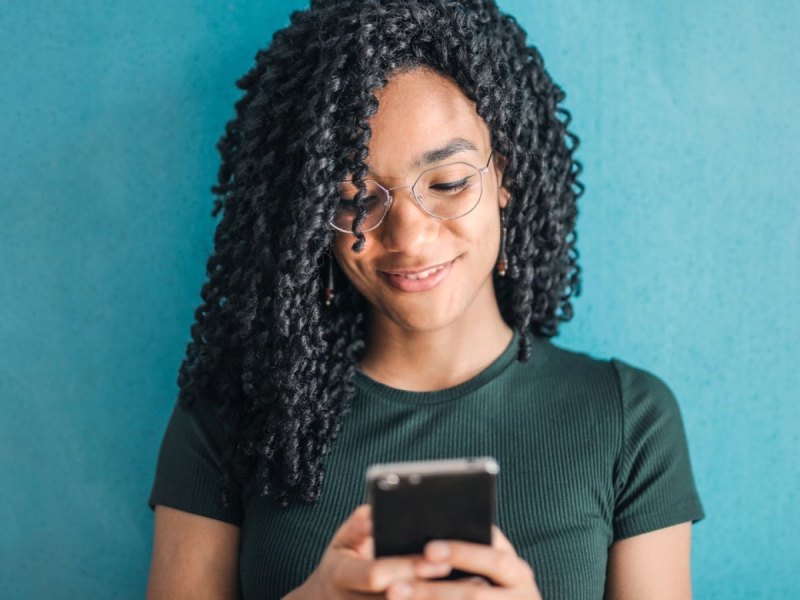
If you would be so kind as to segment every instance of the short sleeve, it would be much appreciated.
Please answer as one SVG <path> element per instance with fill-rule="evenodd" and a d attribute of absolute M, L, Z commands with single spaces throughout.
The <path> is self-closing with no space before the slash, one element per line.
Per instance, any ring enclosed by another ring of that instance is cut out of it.
<path fill-rule="evenodd" d="M 620 463 L 615 483 L 615 504 L 613 522 L 614 541 L 687 521 L 696 522 L 704 518 L 705 514 L 695 486 L 683 421 L 677 401 L 673 393 L 663 381 L 654 375 L 617 359 L 610 359 L 619 377 L 623 435 Z"/>
<path fill-rule="evenodd" d="M 222 450 L 225 439 L 225 429 L 214 406 L 198 400 L 190 407 L 184 407 L 180 401 L 176 402 L 161 443 L 154 480 L 148 504 L 153 511 L 158 504 L 242 526 L 241 494 L 230 494 L 231 499 L 227 508 L 218 503 L 218 492 L 223 473 L 221 463 Z"/>

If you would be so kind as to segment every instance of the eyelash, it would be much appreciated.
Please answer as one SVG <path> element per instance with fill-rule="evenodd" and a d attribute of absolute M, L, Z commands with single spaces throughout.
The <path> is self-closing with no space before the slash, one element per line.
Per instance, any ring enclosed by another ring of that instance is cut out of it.
<path fill-rule="evenodd" d="M 437 184 L 431 187 L 442 189 L 446 191 L 453 191 L 465 187 L 467 182 L 468 177 L 463 179 L 455 182 L 451 182 L 444 184 Z"/>

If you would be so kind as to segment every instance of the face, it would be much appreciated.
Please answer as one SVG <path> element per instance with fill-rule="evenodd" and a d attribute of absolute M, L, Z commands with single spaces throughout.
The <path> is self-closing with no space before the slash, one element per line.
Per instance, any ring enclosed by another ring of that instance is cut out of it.
<path fill-rule="evenodd" d="M 391 191 L 393 202 L 381 225 L 365 234 L 365 245 L 359 254 L 350 249 L 355 239 L 351 233 L 336 232 L 334 251 L 338 263 L 348 278 L 371 305 L 370 323 L 374 327 L 398 327 L 405 330 L 429 331 L 450 325 L 461 319 L 480 318 L 482 310 L 497 310 L 491 274 L 498 258 L 500 238 L 500 207 L 507 205 L 508 193 L 500 187 L 499 155 L 495 153 L 485 174 L 481 175 L 482 191 L 478 205 L 468 215 L 452 220 L 439 220 L 426 213 L 407 187 Z M 417 68 L 392 76 L 387 85 L 376 93 L 380 107 L 370 122 L 372 133 L 368 148 L 368 177 L 386 188 L 411 185 L 425 169 L 458 161 L 466 162 L 480 169 L 487 165 L 491 151 L 489 128 L 476 113 L 475 106 L 449 78 L 425 68 Z M 419 159 L 427 152 L 445 147 L 456 138 L 469 142 L 447 156 L 433 157 L 436 161 L 419 166 Z M 445 264 L 441 270 L 416 281 L 396 275 L 399 271 L 413 272 Z M 425 196 L 425 188 L 416 190 Z"/>

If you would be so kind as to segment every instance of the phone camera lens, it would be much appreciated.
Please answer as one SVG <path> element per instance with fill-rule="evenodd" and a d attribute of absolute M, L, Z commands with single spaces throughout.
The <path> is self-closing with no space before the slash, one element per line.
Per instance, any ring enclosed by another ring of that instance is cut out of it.
<path fill-rule="evenodd" d="M 378 487 L 385 490 L 394 487 L 399 483 L 399 479 L 398 475 L 394 473 L 390 473 L 383 478 L 378 481 Z"/>

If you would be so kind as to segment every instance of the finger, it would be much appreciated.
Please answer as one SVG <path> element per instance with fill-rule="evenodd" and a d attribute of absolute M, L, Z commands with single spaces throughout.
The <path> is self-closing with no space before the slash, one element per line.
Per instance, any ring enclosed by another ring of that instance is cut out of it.
<path fill-rule="evenodd" d="M 475 595 L 476 583 L 465 580 L 454 582 L 444 581 L 431 582 L 419 581 L 394 583 L 387 591 L 387 600 L 462 600 L 478 597 L 482 600 L 505 600 L 509 592 L 500 588 L 487 587 L 479 591 L 479 596 Z"/>
<path fill-rule="evenodd" d="M 502 550 L 510 551 L 516 553 L 516 551 L 513 545 L 500 529 L 497 525 L 492 525 L 492 546 Z"/>
<path fill-rule="evenodd" d="M 446 562 L 455 568 L 489 578 L 501 587 L 512 587 L 525 583 L 529 583 L 532 578 L 532 571 L 526 562 L 516 555 L 513 550 L 502 550 L 490 545 L 454 540 L 437 540 L 426 544 L 424 551 L 424 556 L 427 560 Z M 440 543 L 448 554 L 436 553 Z"/>
<path fill-rule="evenodd" d="M 343 554 L 339 559 L 332 577 L 336 586 L 344 590 L 370 592 L 383 592 L 394 582 L 413 580 L 419 576 L 441 576 L 447 572 L 440 572 L 429 575 L 420 575 L 419 570 L 419 564 L 425 562 L 419 554 L 407 557 L 383 557 L 376 560 L 368 560 L 347 554 Z"/>
<path fill-rule="evenodd" d="M 358 506 L 340 526 L 334 535 L 331 541 L 331 547 L 336 548 L 344 547 L 349 548 L 354 548 L 364 541 L 365 538 L 372 534 L 371 508 L 369 504 L 363 504 Z"/>

